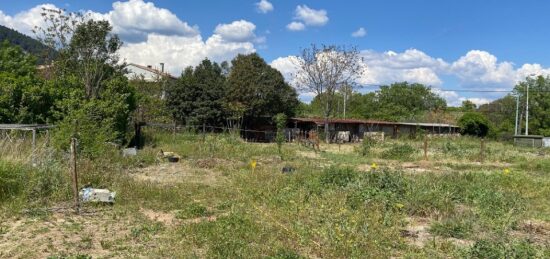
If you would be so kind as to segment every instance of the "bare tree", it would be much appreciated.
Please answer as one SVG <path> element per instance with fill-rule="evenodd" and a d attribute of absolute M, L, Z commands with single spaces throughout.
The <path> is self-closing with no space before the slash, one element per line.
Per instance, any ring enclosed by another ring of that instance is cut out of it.
<path fill-rule="evenodd" d="M 35 27 L 33 31 L 37 39 L 44 43 L 48 47 L 57 51 L 53 68 L 56 78 L 63 78 L 67 75 L 71 74 L 76 76 L 84 84 L 85 95 L 87 99 L 97 98 L 103 86 L 103 80 L 116 71 L 123 71 L 125 64 L 120 62 L 117 52 L 122 44 L 118 36 L 111 33 L 112 27 L 109 22 L 104 20 L 94 21 L 90 15 L 78 12 L 74 13 L 68 13 L 62 9 L 53 9 L 43 8 L 41 13 L 44 24 L 44 27 Z"/>
<path fill-rule="evenodd" d="M 303 49 L 300 56 L 293 60 L 297 68 L 295 76 L 295 82 L 299 89 L 315 93 L 321 100 L 324 106 L 325 138 L 326 142 L 330 143 L 330 137 L 328 119 L 333 108 L 333 104 L 335 97 L 335 93 L 343 88 L 351 89 L 358 88 L 357 79 L 365 73 L 366 69 L 359 52 L 356 47 L 347 48 L 342 46 L 329 45 L 331 46 L 322 45 L 320 48 L 313 43 L 310 48 Z"/>
<path fill-rule="evenodd" d="M 77 12 L 68 13 L 63 9 L 58 9 L 44 8 L 43 6 L 41 14 L 43 21 L 43 27 L 35 26 L 32 30 L 38 40 L 48 47 L 54 50 L 59 50 L 67 48 L 69 45 L 71 37 L 79 24 L 83 23 L 86 18 L 84 14 Z"/>

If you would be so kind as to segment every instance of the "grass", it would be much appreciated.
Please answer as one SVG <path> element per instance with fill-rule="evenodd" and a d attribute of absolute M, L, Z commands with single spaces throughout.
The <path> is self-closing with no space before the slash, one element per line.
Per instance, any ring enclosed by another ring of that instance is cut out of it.
<path fill-rule="evenodd" d="M 429 140 L 428 161 L 423 161 L 423 142 L 414 140 L 390 140 L 369 145 L 367 152 L 359 145 L 322 145 L 320 154 L 296 144 L 284 144 L 280 155 L 275 144 L 247 143 L 232 135 L 214 134 L 173 133 L 146 130 L 147 146 L 135 157 L 124 158 L 114 151 L 93 160 L 79 159 L 81 183 L 117 191 L 117 201 L 113 207 L 97 206 L 84 208 L 98 212 L 92 216 L 62 215 L 45 209 L 71 202 L 70 179 L 63 154 L 49 155 L 35 168 L 19 156 L 0 155 L 0 216 L 0 257 L 31 257 L 76 258 L 81 255 L 131 257 L 252 258 L 297 258 L 320 257 L 334 258 L 439 257 L 494 258 L 541 258 L 549 255 L 548 239 L 535 233 L 522 233 L 520 226 L 529 220 L 550 224 L 550 175 L 550 154 L 545 150 L 518 148 L 506 143 L 487 141 L 483 164 L 479 161 L 480 141 L 473 138 L 435 138 Z M 151 182 L 137 177 L 146 168 L 160 168 L 176 175 L 171 182 Z M 155 155 L 160 149 L 177 153 L 184 159 L 175 167 L 156 162 Z M 39 233 L 29 242 L 44 249 L 25 250 L 31 243 L 19 243 L 7 233 Z M 48 246 L 47 238 L 60 232 L 67 244 L 78 244 L 76 250 L 61 243 Z M 283 166 L 292 166 L 295 170 L 289 174 L 280 172 Z M 28 225 L 18 226 L 18 219 L 29 219 Z M 47 225 L 62 219 L 61 227 Z M 251 160 L 257 161 L 257 166 L 253 171 L 250 165 Z M 155 212 L 154 216 L 143 214 L 144 210 Z M 96 235 L 82 236 L 78 234 L 90 232 Z M 203 181 L 190 181 L 190 176 Z M 43 232 L 45 225 L 51 231 Z"/>

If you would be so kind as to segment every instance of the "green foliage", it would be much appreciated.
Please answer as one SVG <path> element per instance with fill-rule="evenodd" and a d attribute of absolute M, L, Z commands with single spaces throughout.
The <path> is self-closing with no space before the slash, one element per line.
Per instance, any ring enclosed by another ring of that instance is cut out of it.
<path fill-rule="evenodd" d="M 25 187 L 25 177 L 27 173 L 23 167 L 2 161 L 0 161 L 0 202 L 6 201 L 15 197 L 22 193 Z"/>
<path fill-rule="evenodd" d="M 169 108 L 167 107 L 166 100 L 162 98 L 165 89 L 170 89 L 175 82 L 171 80 L 164 78 L 154 82 L 145 81 L 142 76 L 135 78 L 130 78 L 129 83 L 130 86 L 136 90 L 136 104 L 137 104 L 135 112 L 133 116 L 136 122 L 165 123 L 173 123 L 172 115 Z"/>
<path fill-rule="evenodd" d="M 330 186 L 334 186 L 343 187 L 347 185 L 351 182 L 355 180 L 358 174 L 351 168 L 346 167 L 344 168 L 333 166 L 329 168 L 324 170 L 323 171 L 320 176 L 320 180 L 321 184 Z"/>
<path fill-rule="evenodd" d="M 176 213 L 176 218 L 183 219 L 189 219 L 208 216 L 210 214 L 207 208 L 204 206 L 198 203 L 191 203 L 191 204 L 187 206 L 184 210 L 178 211 L 177 215 Z"/>
<path fill-rule="evenodd" d="M 527 86 L 529 89 L 529 134 L 550 135 L 550 97 L 548 93 L 550 90 L 550 77 L 539 76 L 535 78 L 531 77 L 526 78 L 525 81 L 519 83 L 514 90 L 515 94 L 519 95 L 520 101 L 520 111 L 525 111 L 526 100 L 527 96 Z M 525 124 L 525 118 L 519 123 L 521 126 Z M 523 114 L 522 118 L 524 118 Z"/>
<path fill-rule="evenodd" d="M 30 55 L 25 53 L 18 46 L 12 46 L 6 42 L 0 43 L 0 123 L 44 123 L 50 121 L 53 115 L 51 109 L 56 99 L 55 89 L 51 88 L 51 85 L 36 77 L 35 58 Z"/>
<path fill-rule="evenodd" d="M 244 109 L 244 117 L 249 118 L 272 117 L 280 112 L 290 116 L 294 115 L 295 111 L 299 103 L 295 89 L 286 83 L 281 73 L 267 64 L 257 53 L 247 55 L 239 55 L 231 61 L 232 67 L 227 79 L 227 88 L 226 101 L 228 104 L 237 103 L 242 105 Z"/>
<path fill-rule="evenodd" d="M 433 234 L 444 237 L 450 237 L 462 239 L 468 238 L 472 231 L 473 225 L 473 219 L 470 217 L 464 217 L 463 215 L 459 215 L 459 216 L 447 218 L 441 221 L 433 223 L 430 227 L 430 232 Z"/>
<path fill-rule="evenodd" d="M 37 40 L 30 37 L 15 30 L 8 28 L 4 26 L 0 25 L 0 42 L 9 42 L 10 44 L 18 46 L 26 52 L 34 56 L 39 57 L 38 64 L 44 64 L 48 60 L 54 57 L 55 51 L 49 48 Z"/>
<path fill-rule="evenodd" d="M 222 125 L 224 117 L 224 109 L 225 77 L 221 68 L 218 64 L 205 58 L 199 65 L 194 68 L 190 67 L 186 68 L 177 82 L 169 85 L 167 96 L 167 105 L 173 116 L 177 121 L 183 124 L 194 125 L 200 125 L 204 124 L 211 125 Z"/>
<path fill-rule="evenodd" d="M 381 156 L 385 159 L 389 159 L 402 160 L 406 161 L 411 159 L 415 153 L 415 149 L 410 145 L 406 143 L 401 144 L 399 143 L 393 143 L 390 148 L 382 152 Z"/>
<path fill-rule="evenodd" d="M 446 101 L 432 92 L 430 88 L 420 84 L 410 84 L 406 82 L 402 83 L 395 83 L 389 86 L 381 86 L 380 89 L 376 94 L 376 98 L 379 108 L 372 113 L 372 117 L 374 118 L 397 121 L 397 120 L 410 119 L 414 119 L 414 117 L 420 115 L 421 112 L 446 108 Z"/>
<path fill-rule="evenodd" d="M 214 221 L 207 221 L 197 224 L 190 224 L 181 228 L 180 234 L 183 238 L 191 240 L 201 246 L 208 247 L 206 258 L 246 258 L 255 253 L 254 252 L 257 247 L 249 245 L 261 236 L 260 227 L 247 215 L 240 213 L 232 213 L 228 216 L 221 217 Z M 202 236 L 190 236 L 195 232 L 201 232 Z"/>
<path fill-rule="evenodd" d="M 380 89 L 373 92 L 363 94 L 359 93 L 353 93 L 348 96 L 348 101 L 346 115 L 353 118 L 376 119 L 393 121 L 408 120 L 419 120 L 423 114 L 429 111 L 441 111 L 447 108 L 445 100 L 436 94 L 428 87 L 421 84 L 410 84 L 406 82 L 401 83 L 395 83 L 388 86 L 381 86 Z M 316 117 L 323 116 L 324 108 L 324 95 L 318 95 L 312 100 L 310 104 L 300 109 L 305 116 L 312 116 Z M 340 93 L 334 93 L 334 99 L 336 108 L 331 110 L 330 117 L 341 117 L 343 114 L 343 100 L 344 96 Z"/>
<path fill-rule="evenodd" d="M 282 153 L 281 149 L 283 144 L 285 140 L 284 131 L 285 126 L 286 128 L 287 117 L 284 113 L 280 113 L 276 115 L 275 114 L 274 120 L 276 125 L 277 131 L 275 139 L 278 147 L 278 151 L 280 155 Z"/>
<path fill-rule="evenodd" d="M 17 200 L 24 203 L 29 207 L 35 204 L 42 204 L 58 193 L 65 191 L 67 186 L 59 168 L 56 164 L 50 164 L 46 166 L 37 168 L 32 168 L 16 163 L 4 161 L 0 160 L 0 205 L 5 202 L 12 202 Z"/>
<path fill-rule="evenodd" d="M 484 137 L 489 134 L 490 126 L 489 122 L 486 117 L 479 113 L 471 112 L 466 113 L 459 119 L 458 124 L 461 130 L 461 134 L 475 136 L 480 137 Z"/>
<path fill-rule="evenodd" d="M 513 136 L 515 128 L 516 101 L 516 97 L 510 94 L 505 96 L 490 103 L 486 104 L 480 105 L 478 111 L 485 115 L 489 121 L 496 136 L 501 139 L 509 139 Z M 520 112 L 524 111 L 524 107 L 522 108 L 523 103 L 520 102 Z M 522 126 L 520 122 L 520 131 Z"/>
<path fill-rule="evenodd" d="M 399 208 L 398 204 L 403 204 L 407 193 L 408 186 L 411 184 L 408 179 L 404 178 L 402 173 L 398 172 L 392 172 L 388 170 L 379 170 L 381 171 L 370 172 L 366 174 L 360 179 L 359 183 L 347 196 L 347 204 L 353 209 L 359 209 L 363 203 L 369 206 L 376 204 L 382 206 L 384 210 L 391 211 L 400 209 Z"/>
<path fill-rule="evenodd" d="M 476 106 L 473 102 L 469 100 L 466 100 L 462 102 L 462 106 L 461 107 L 462 111 L 467 112 L 473 112 L 475 111 L 477 107 Z"/>
<path fill-rule="evenodd" d="M 70 67 L 65 67 L 65 71 L 68 71 L 77 76 L 83 85 L 86 99 L 99 98 L 105 85 L 104 80 L 109 78 L 115 73 L 121 71 L 124 65 L 120 65 L 117 53 L 122 44 L 117 35 L 111 33 L 112 27 L 108 21 L 99 21 L 89 20 L 79 24 L 71 38 L 68 48 L 61 50 L 63 55 L 61 58 L 64 62 L 60 64 Z"/>
<path fill-rule="evenodd" d="M 376 146 L 377 142 L 376 139 L 373 138 L 365 135 L 360 147 L 360 152 L 362 156 L 365 156 L 370 155 L 371 151 L 372 148 Z"/>
<path fill-rule="evenodd" d="M 517 259 L 524 258 L 538 258 L 537 253 L 535 249 L 532 244 L 526 241 L 518 241 L 507 243 L 500 241 L 496 241 L 488 239 L 481 239 L 474 244 L 472 248 L 470 248 L 466 255 L 467 258 L 491 259 L 506 258 L 513 258 Z"/>

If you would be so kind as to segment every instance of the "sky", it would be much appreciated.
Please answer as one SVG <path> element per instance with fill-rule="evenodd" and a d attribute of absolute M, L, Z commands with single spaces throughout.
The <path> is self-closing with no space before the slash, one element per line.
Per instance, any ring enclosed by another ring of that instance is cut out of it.
<path fill-rule="evenodd" d="M 297 72 L 293 61 L 302 49 L 313 44 L 356 46 L 361 52 L 366 71 L 358 80 L 362 91 L 372 91 L 380 85 L 403 81 L 427 84 L 454 106 L 468 99 L 480 105 L 503 96 L 503 92 L 474 92 L 481 90 L 511 90 L 515 84 L 531 75 L 550 75 L 550 34 L 547 30 L 550 26 L 550 1 L 472 0 L 379 0 L 367 1 L 249 0 L 154 1 L 142 0 L 118 1 L 31 1 L 12 2 L 0 5 L 0 23 L 32 36 L 31 28 L 43 25 L 40 14 L 42 7 L 65 9 L 70 12 L 77 11 L 89 13 L 91 18 L 110 20 L 114 30 L 125 43 L 119 53 L 126 62 L 157 66 L 162 62 L 170 73 L 178 76 L 184 67 L 195 65 L 205 58 L 219 62 L 232 59 L 235 55 L 257 52 L 272 66 L 280 70 L 289 83 L 293 84 L 292 75 Z M 312 99 L 312 93 L 301 90 L 300 98 L 306 102 Z"/>

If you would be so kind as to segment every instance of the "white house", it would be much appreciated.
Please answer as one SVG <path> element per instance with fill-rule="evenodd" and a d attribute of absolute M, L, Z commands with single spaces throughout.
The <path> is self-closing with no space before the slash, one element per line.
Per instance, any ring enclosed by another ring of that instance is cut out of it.
<path fill-rule="evenodd" d="M 130 79 L 137 79 L 142 78 L 146 81 L 150 82 L 154 82 L 164 77 L 170 79 L 178 79 L 165 71 L 164 73 L 164 65 L 165 64 L 161 63 L 161 70 L 154 68 L 150 65 L 144 66 L 132 63 L 131 63 L 126 66 L 128 72 L 127 77 Z"/>

